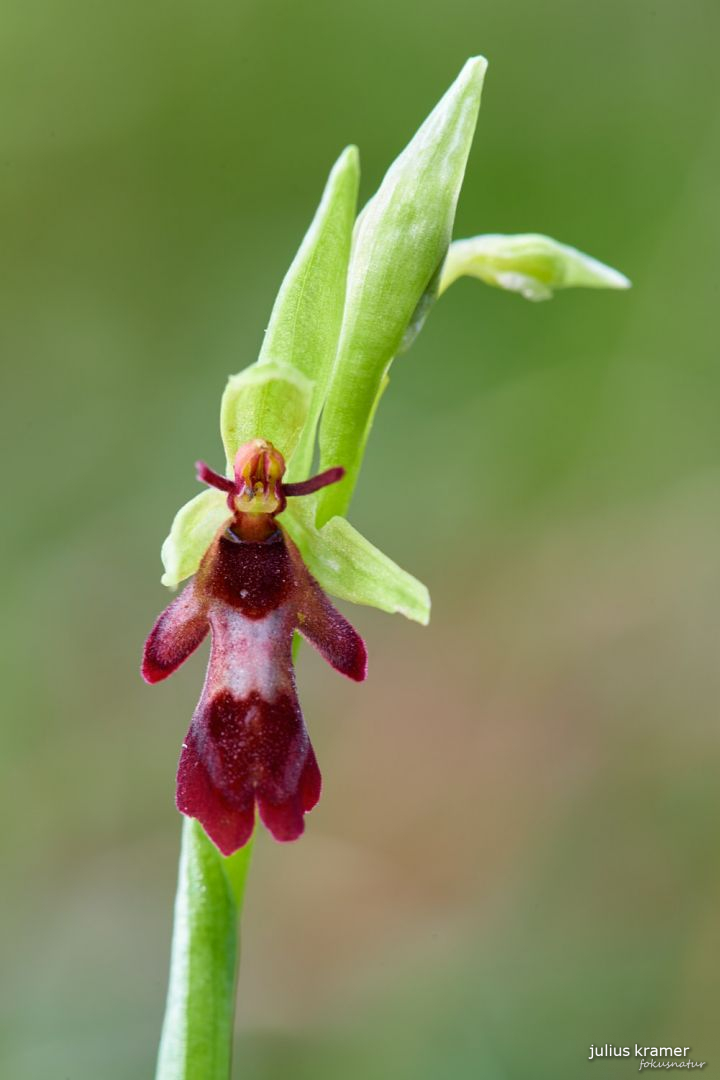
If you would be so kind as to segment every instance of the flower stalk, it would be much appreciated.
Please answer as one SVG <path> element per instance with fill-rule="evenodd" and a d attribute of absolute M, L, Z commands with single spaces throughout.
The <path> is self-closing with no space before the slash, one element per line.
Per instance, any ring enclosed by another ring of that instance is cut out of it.
<path fill-rule="evenodd" d="M 223 857 L 196 820 L 185 817 L 183 822 L 168 993 L 155 1080 L 188 1080 L 201 1077 L 205 1080 L 227 1080 L 230 1074 L 238 960 L 239 921 L 252 851 L 252 841 L 230 858 Z"/>

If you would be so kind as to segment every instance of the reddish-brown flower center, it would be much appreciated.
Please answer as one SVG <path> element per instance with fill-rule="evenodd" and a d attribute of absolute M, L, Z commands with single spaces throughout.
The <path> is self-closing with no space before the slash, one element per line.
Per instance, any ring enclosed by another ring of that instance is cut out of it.
<path fill-rule="evenodd" d="M 286 467 L 283 455 L 268 441 L 261 439 L 256 439 L 241 446 L 238 450 L 234 460 L 235 491 L 233 501 L 236 512 L 251 514 L 276 514 L 285 508 L 285 498 L 282 488 L 282 479 Z"/>
<path fill-rule="evenodd" d="M 198 480 L 226 493 L 228 506 L 235 516 L 233 527 L 241 539 L 254 541 L 263 539 L 274 531 L 275 526 L 271 519 L 285 509 L 287 498 L 308 495 L 343 478 L 345 469 L 336 466 L 302 482 L 283 484 L 283 478 L 286 467 L 283 455 L 268 440 L 256 439 L 242 445 L 237 451 L 233 465 L 234 480 L 218 474 L 203 462 L 196 462 Z"/>

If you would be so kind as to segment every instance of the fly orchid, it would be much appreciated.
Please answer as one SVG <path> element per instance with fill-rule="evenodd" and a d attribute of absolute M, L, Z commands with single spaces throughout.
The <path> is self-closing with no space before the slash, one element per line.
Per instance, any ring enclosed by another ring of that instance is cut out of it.
<path fill-rule="evenodd" d="M 439 295 L 464 274 L 537 300 L 569 285 L 622 288 L 629 284 L 621 274 L 570 247 L 543 236 L 481 236 L 451 243 L 454 212 L 477 117 L 486 62 L 476 57 L 470 61 L 388 171 L 377 193 L 355 220 L 359 173 L 357 149 L 349 146 L 332 169 L 320 206 L 279 292 L 258 361 L 228 381 L 221 405 L 221 428 L 228 468 L 227 477 L 198 462 L 198 478 L 209 487 L 179 511 L 162 550 L 165 584 L 172 588 L 194 574 L 192 581 L 159 618 L 147 642 L 142 672 L 148 682 L 158 682 L 177 668 L 212 630 L 212 646 L 206 683 L 183 749 L 177 781 L 177 808 L 200 821 L 223 854 L 236 851 L 252 834 L 256 803 L 262 820 L 278 840 L 295 839 L 303 830 L 303 816 L 319 798 L 320 776 L 297 700 L 290 650 L 296 629 L 338 670 L 357 681 L 366 676 L 364 643 L 324 593 L 428 623 L 430 606 L 428 589 L 363 538 L 345 518 L 377 405 L 386 387 L 392 358 L 409 347 Z M 314 455 L 317 439 L 321 473 L 306 480 Z"/>
<path fill-rule="evenodd" d="M 386 173 L 378 190 L 356 219 L 359 168 L 357 148 L 347 147 L 332 170 L 317 213 L 280 288 L 257 362 L 229 379 L 220 407 L 227 476 L 198 463 L 198 476 L 208 487 L 178 511 L 162 549 L 163 583 L 171 588 L 192 579 L 158 620 L 146 644 L 143 674 L 152 683 L 167 677 L 212 632 L 209 672 L 180 759 L 176 802 L 185 815 L 169 991 L 156 1080 L 228 1080 L 233 1020 L 237 918 L 243 898 L 256 810 L 276 839 L 295 839 L 320 794 L 320 776 L 297 700 L 292 662 L 292 637 L 297 630 L 337 669 L 356 681 L 365 678 L 366 654 L 362 640 L 324 594 L 398 613 L 426 625 L 430 608 L 428 589 L 361 536 L 345 518 L 392 359 L 409 348 L 438 297 L 457 279 L 467 275 L 535 301 L 565 287 L 627 288 L 627 278 L 575 249 L 538 234 L 519 236 L 486 235 L 452 242 L 455 210 L 477 118 L 487 61 L 473 57 Z M 320 473 L 308 480 L 317 450 Z"/>
<path fill-rule="evenodd" d="M 306 567 L 295 544 L 277 520 L 290 498 L 309 495 L 341 479 L 345 471 L 337 466 L 301 483 L 284 483 L 285 462 L 282 454 L 268 441 L 256 439 L 242 445 L 235 455 L 233 480 L 222 476 L 198 461 L 197 478 L 225 495 L 232 518 L 220 527 L 191 582 L 159 617 L 145 645 L 141 675 L 151 684 L 171 675 L 212 632 L 212 645 L 205 684 L 183 747 L 178 771 L 176 800 L 179 811 L 198 820 L 223 854 L 230 855 L 245 844 L 253 832 L 256 810 L 277 841 L 295 840 L 304 830 L 304 814 L 313 808 L 320 797 L 321 777 L 298 702 L 292 660 L 292 637 L 297 629 L 337 671 L 358 682 L 366 677 L 367 657 L 363 640 L 329 600 Z"/>

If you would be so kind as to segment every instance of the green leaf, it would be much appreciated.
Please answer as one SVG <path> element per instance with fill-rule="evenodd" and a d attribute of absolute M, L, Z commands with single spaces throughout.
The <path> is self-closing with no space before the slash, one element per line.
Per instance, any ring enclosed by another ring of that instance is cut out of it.
<path fill-rule="evenodd" d="M 348 276 L 347 295 L 338 353 L 320 426 L 321 469 L 340 464 L 348 471 L 344 481 L 325 490 L 319 502 L 319 524 L 346 511 L 359 470 L 378 390 L 416 309 L 445 256 L 450 242 L 457 200 L 476 123 L 486 65 L 484 58 L 469 59 L 459 76 L 388 171 L 378 191 L 359 217 L 355 229 Z"/>
<path fill-rule="evenodd" d="M 627 289 L 631 283 L 623 274 L 575 248 L 539 234 L 509 235 L 489 234 L 453 242 L 450 246 L 440 282 L 440 293 L 444 292 L 453 282 L 463 275 L 473 276 L 490 285 L 519 293 L 527 299 L 537 301 L 551 298 L 555 290 L 574 286 L 596 288 Z"/>
<path fill-rule="evenodd" d="M 206 489 L 185 504 L 176 514 L 169 534 L 162 546 L 161 557 L 165 570 L 161 580 L 164 585 L 173 588 L 196 572 L 202 558 L 220 527 L 231 515 L 224 493 L 214 489 Z"/>
<path fill-rule="evenodd" d="M 238 917 L 242 906 L 245 880 L 253 847 L 250 843 L 229 859 L 222 857 L 196 820 L 184 818 L 178 888 L 176 900 L 168 996 L 155 1080 L 228 1080 L 230 1069 L 238 943 Z"/>
<path fill-rule="evenodd" d="M 306 564 L 323 589 L 341 599 L 378 608 L 389 613 L 399 613 L 426 626 L 430 615 L 430 597 L 426 587 L 371 544 L 342 517 L 334 517 L 319 530 L 313 525 L 314 510 L 308 497 L 291 504 L 283 517 L 283 523 L 300 550 Z"/>
<path fill-rule="evenodd" d="M 269 360 L 262 363 L 255 363 L 238 374 L 229 378 L 221 403 L 221 432 L 227 460 L 228 475 L 232 475 L 232 466 L 237 449 L 244 443 L 256 438 L 263 438 L 272 442 L 288 460 L 295 451 L 308 418 L 312 393 L 312 382 L 295 367 L 278 360 Z"/>
<path fill-rule="evenodd" d="M 298 447 L 288 464 L 288 480 L 306 479 L 312 466 L 316 430 L 337 350 L 345 298 L 347 273 L 359 182 L 359 159 L 356 147 L 350 146 L 344 151 L 331 171 L 319 207 L 281 286 L 263 343 L 259 363 L 277 359 L 294 367 L 313 382 L 313 394 L 308 415 Z"/>

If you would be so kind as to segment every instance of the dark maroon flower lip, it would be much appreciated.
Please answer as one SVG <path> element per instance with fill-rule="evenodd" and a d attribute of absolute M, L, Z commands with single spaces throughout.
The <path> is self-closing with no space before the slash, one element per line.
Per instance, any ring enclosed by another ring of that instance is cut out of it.
<path fill-rule="evenodd" d="M 177 777 L 177 809 L 197 819 L 226 856 L 241 848 L 252 835 L 257 812 L 277 841 L 294 840 L 304 832 L 304 815 L 318 803 L 322 781 L 297 698 L 291 650 L 293 633 L 298 630 L 337 671 L 358 682 L 366 679 L 367 655 L 363 640 L 330 601 L 306 567 L 296 547 L 275 519 L 280 510 L 241 509 L 236 503 L 232 523 L 220 529 L 193 579 L 159 617 L 145 644 L 141 675 L 151 684 L 170 676 L 198 647 L 210 630 L 212 641 L 205 685 L 183 746 Z M 299 484 L 281 486 L 285 463 L 271 445 L 258 440 L 236 458 L 236 481 L 218 477 L 229 497 L 248 507 L 247 489 L 266 506 L 283 504 L 284 497 L 308 494 L 341 478 L 345 470 L 335 468 Z M 209 483 L 218 475 L 202 465 L 202 479 Z M 243 468 L 243 494 L 239 495 L 238 460 Z"/>
<path fill-rule="evenodd" d="M 292 693 L 281 694 L 271 703 L 254 691 L 244 698 L 237 698 L 224 689 L 200 706 L 184 744 L 177 775 L 177 806 L 180 811 L 199 820 L 223 854 L 229 855 L 247 842 L 253 832 L 257 808 L 262 820 L 278 841 L 293 841 L 304 832 L 304 814 L 315 806 L 320 796 L 321 777 L 296 698 Z"/>

